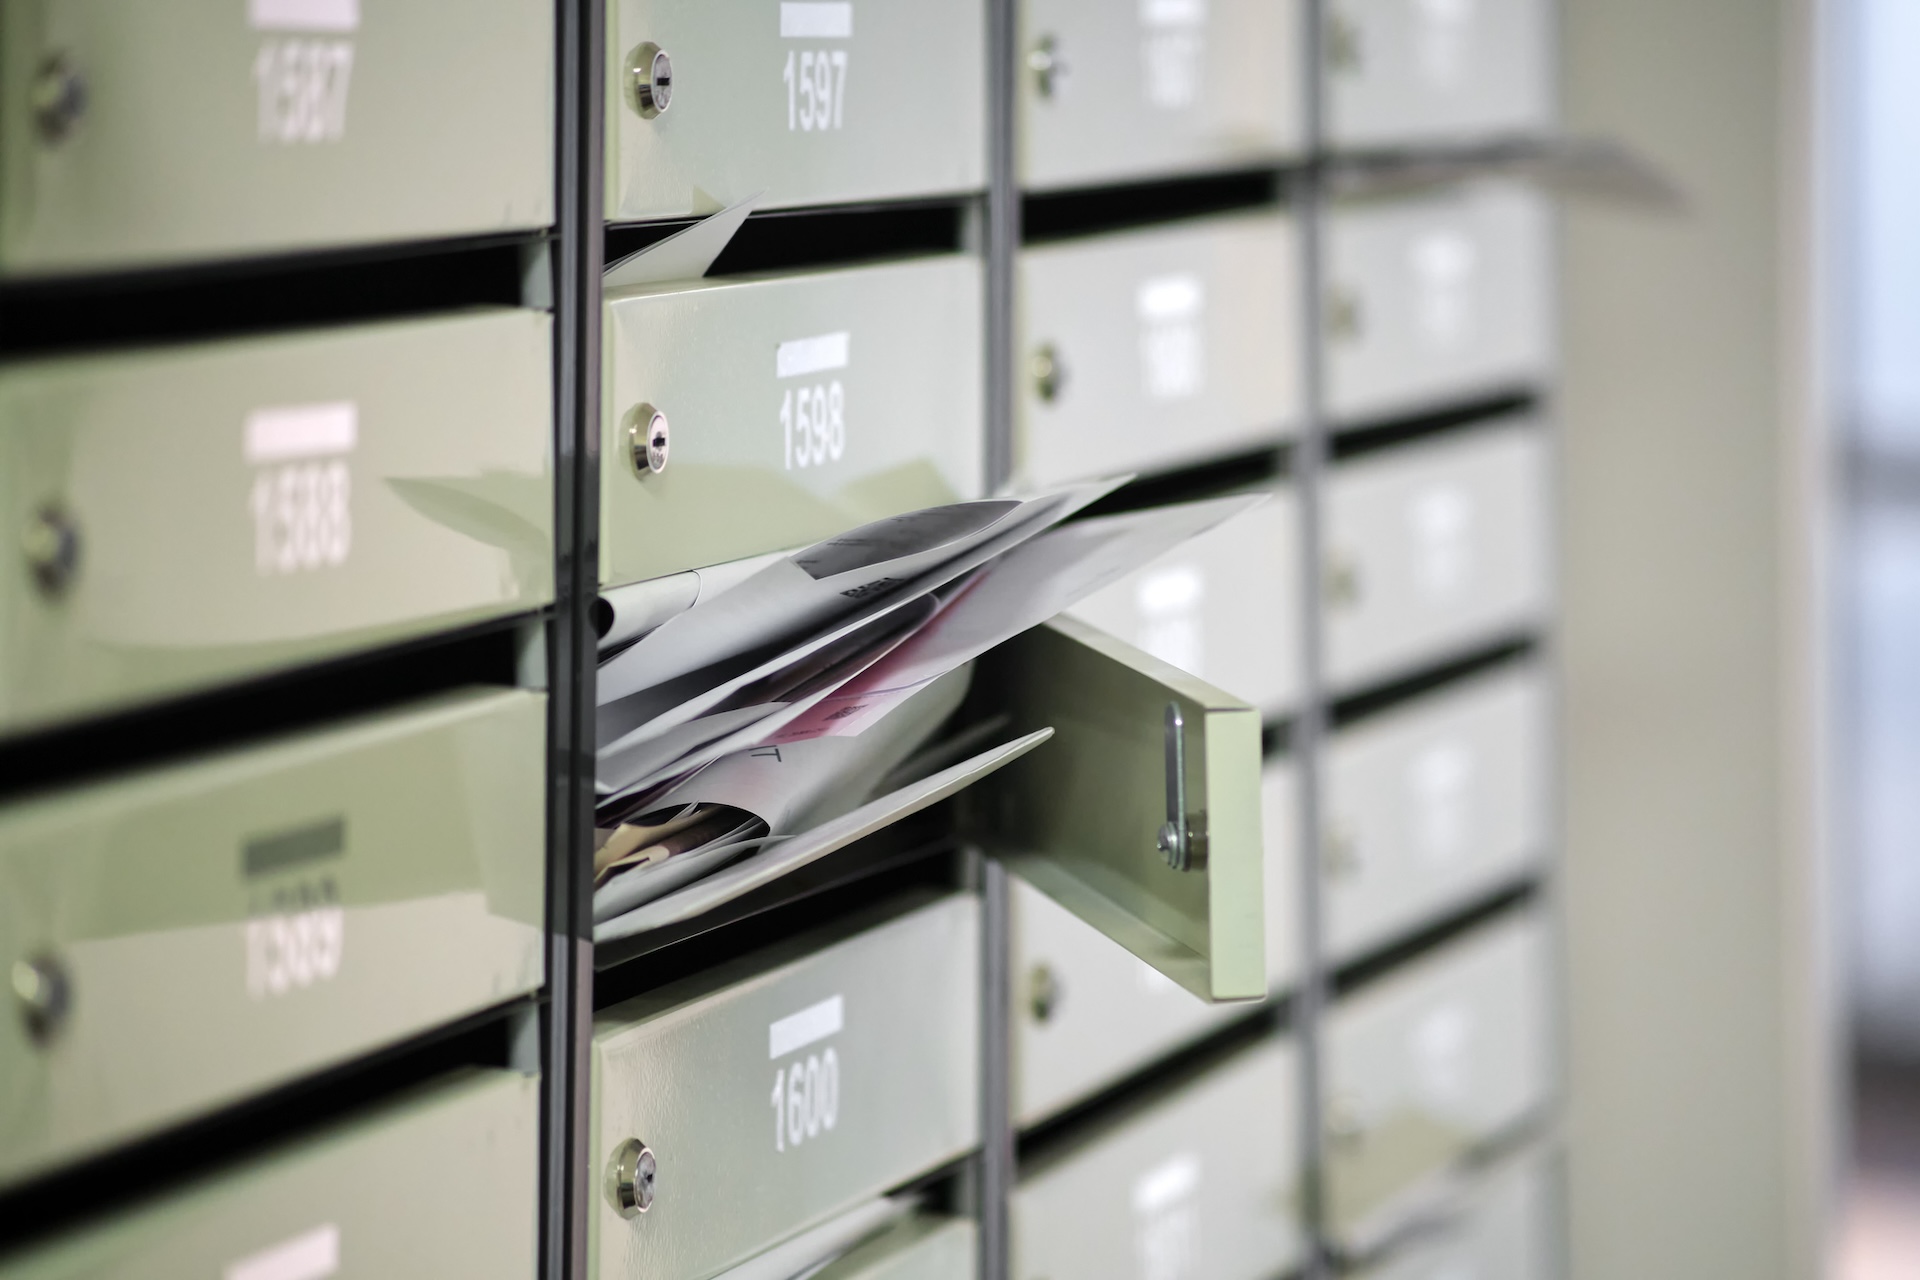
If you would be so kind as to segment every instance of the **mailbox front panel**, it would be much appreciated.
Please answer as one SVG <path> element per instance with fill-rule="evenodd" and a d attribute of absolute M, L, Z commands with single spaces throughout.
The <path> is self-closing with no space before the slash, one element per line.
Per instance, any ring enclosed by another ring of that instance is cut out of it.
<path fill-rule="evenodd" d="M 595 1175 L 612 1167 L 625 1143 L 642 1142 L 658 1161 L 657 1189 L 648 1212 L 627 1218 L 607 1194 L 591 1209 L 595 1274 L 602 1280 L 700 1280 L 968 1151 L 978 1141 L 979 917 L 977 898 L 952 894 L 841 936 L 816 935 L 779 949 L 776 956 L 750 957 L 599 1013 L 593 1042 Z"/>
<path fill-rule="evenodd" d="M 22 363 L 0 369 L 0 527 L 26 532 L 25 546 L 0 565 L 0 734 L 111 710 L 543 606 L 552 597 L 550 318 L 534 312 L 489 310 L 430 320 L 400 321 L 148 351 Z"/>
<path fill-rule="evenodd" d="M 168 265 L 212 258 L 535 229 L 553 221 L 554 11 L 548 0 L 464 0 L 455 10 L 429 0 L 142 0 L 19 0 L 0 13 L 0 275 Z"/>
<path fill-rule="evenodd" d="M 763 209 L 976 191 L 985 185 L 986 11 L 981 0 L 905 5 L 866 0 L 608 0 L 608 218 L 618 221 L 703 214 L 755 195 Z M 652 85 L 662 53 L 670 69 L 670 96 L 664 110 Z"/>
<path fill-rule="evenodd" d="M 1544 1104 L 1549 1096 L 1549 949 L 1541 919 L 1526 914 L 1483 928 L 1397 974 L 1335 1003 L 1326 1031 L 1329 1208 L 1335 1232 L 1344 1238 L 1363 1238 L 1379 1230 L 1401 1199 L 1476 1147 L 1508 1131 Z"/>
<path fill-rule="evenodd" d="M 1266 502 L 1185 543 L 1136 572 L 1076 604 L 1070 614 L 1126 640 L 1153 656 L 1242 698 L 1269 715 L 1285 712 L 1294 702 L 1298 677 L 1298 622 L 1297 515 L 1289 490 L 1278 490 Z"/>
<path fill-rule="evenodd" d="M 540 1091 L 538 1079 L 500 1071 L 475 1071 L 171 1194 L 146 1207 L 105 1219 L 0 1262 L 0 1280 L 154 1280 L 158 1277 L 224 1277 L 228 1280 L 289 1280 L 293 1277 L 447 1275 L 486 1280 L 531 1280 L 539 1273 Z"/>
<path fill-rule="evenodd" d="M 1051 1280 L 1063 1276 L 1158 1280 L 1164 1277 L 1261 1280 L 1285 1274 L 1300 1261 L 1303 1242 L 1298 1214 L 1295 1055 L 1290 1043 L 1268 1039 L 1022 1176 L 1011 1203 L 1012 1280 Z"/>
<path fill-rule="evenodd" d="M 1324 887 L 1327 951 L 1337 960 L 1348 960 L 1405 934 L 1513 878 L 1545 856 L 1549 837 L 1547 693 L 1541 673 L 1531 666 L 1502 672 L 1430 695 L 1336 733 L 1328 755 Z"/>
<path fill-rule="evenodd" d="M 1517 182 L 1487 180 L 1423 195 L 1350 202 L 1333 206 L 1328 221 L 1325 264 L 1326 386 L 1329 411 L 1337 422 L 1368 421 L 1432 409 L 1438 403 L 1529 389 L 1550 374 L 1552 362 L 1552 224 L 1544 195 Z"/>
<path fill-rule="evenodd" d="M 606 339 L 607 385 L 602 462 L 601 581 L 610 586 L 816 541 L 883 516 L 980 496 L 983 479 L 982 277 L 978 261 L 958 255 L 879 266 L 631 291 L 609 297 Z M 670 432 L 666 463 L 658 472 L 634 461 L 634 433 L 644 435 L 653 411 L 665 418 Z"/>
<path fill-rule="evenodd" d="M 1331 469 L 1326 500 L 1323 631 L 1328 677 L 1343 692 L 1458 656 L 1470 648 L 1508 638 L 1542 620 L 1550 603 L 1545 441 L 1531 420 L 1519 419 L 1351 460 Z"/>
<path fill-rule="evenodd" d="M 1552 18 L 1549 0 L 1425 0 L 1333 0 L 1325 21 L 1329 132 L 1335 146 L 1357 149 L 1468 141 L 1540 133 L 1552 126 Z"/>
<path fill-rule="evenodd" d="M 44 975 L 56 1004 L 43 1015 L 0 1019 L 0 1077 L 9 1105 L 0 1112 L 0 1182 L 106 1148 L 538 988 L 543 975 L 545 696 L 524 691 L 472 689 L 406 709 L 11 804 L 0 818 L 0 961 Z"/>
<path fill-rule="evenodd" d="M 1302 144 L 1298 38 L 1301 16 L 1298 0 L 1024 0 L 1019 6 L 1019 179 L 1027 189 L 1053 189 L 1264 164 L 1298 152 Z"/>
<path fill-rule="evenodd" d="M 1015 470 L 1029 486 L 1136 471 L 1156 471 L 1276 444 L 1296 427 L 1300 411 L 1295 240 L 1290 217 L 1278 211 L 1221 217 L 1029 247 L 1020 254 Z"/>

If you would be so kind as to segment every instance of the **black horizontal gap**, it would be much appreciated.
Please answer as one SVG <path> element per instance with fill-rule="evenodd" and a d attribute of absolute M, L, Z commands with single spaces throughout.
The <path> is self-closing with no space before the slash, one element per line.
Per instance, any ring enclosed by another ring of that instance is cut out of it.
<path fill-rule="evenodd" d="M 1091 1135 L 1122 1124 L 1136 1112 L 1176 1094 L 1242 1050 L 1279 1032 L 1291 1022 L 1290 999 L 1248 1005 L 1246 1015 L 1142 1068 L 1126 1078 L 1017 1134 L 1017 1162 L 1038 1161 L 1075 1145 Z M 1027 1016 L 1016 1001 L 1015 1017 Z M 1025 976 L 1015 974 L 1016 983 Z"/>
<path fill-rule="evenodd" d="M 1285 172 L 1272 167 L 1138 183 L 1042 193 L 1026 193 L 1022 199 L 1022 240 L 1027 244 L 1201 216 L 1274 205 L 1283 196 L 1286 187 Z"/>
<path fill-rule="evenodd" d="M 1336 727 L 1344 727 L 1455 682 L 1533 654 L 1537 645 L 1536 636 L 1525 634 L 1508 636 L 1439 665 L 1428 667 L 1406 677 L 1337 699 L 1331 707 L 1331 722 Z"/>
<path fill-rule="evenodd" d="M 0 1253 L 7 1253 L 105 1214 L 119 1215 L 243 1159 L 291 1143 L 461 1069 L 510 1066 L 516 1016 L 534 1016 L 542 1011 L 530 998 L 498 1006 L 328 1070 L 285 1085 L 209 1116 L 115 1148 L 0 1195 Z"/>
<path fill-rule="evenodd" d="M 951 837 L 951 810 L 943 805 L 925 810 L 696 920 L 638 938 L 619 951 L 620 961 L 594 974 L 594 1008 L 601 1009 L 744 955 L 792 938 L 919 887 L 956 888 L 960 885 L 957 848 Z"/>
<path fill-rule="evenodd" d="M 1337 425 L 1330 441 L 1330 453 L 1334 459 L 1341 460 L 1387 449 L 1416 440 L 1472 426 L 1486 420 L 1530 411 L 1539 407 L 1540 397 L 1532 388 L 1507 388 L 1416 415 Z"/>
<path fill-rule="evenodd" d="M 1267 721 L 1262 725 L 1262 751 L 1263 759 L 1271 760 L 1285 757 L 1292 749 L 1294 723 L 1291 716 L 1285 716 Z"/>
<path fill-rule="evenodd" d="M 126 275 L 0 283 L 0 359 L 62 351 L 228 337 L 256 332 L 408 317 L 476 306 L 522 304 L 527 255 L 539 245 L 539 237 L 522 236 L 350 251 Z"/>
<path fill-rule="evenodd" d="M 858 264 L 871 261 L 956 252 L 966 247 L 965 225 L 971 198 L 771 211 L 751 214 L 712 264 L 707 278 Z M 696 218 L 654 223 L 610 226 L 606 233 L 606 260 L 610 265 L 698 222 Z"/>
<path fill-rule="evenodd" d="M 1080 511 L 1075 518 L 1115 514 L 1222 495 L 1277 483 L 1286 474 L 1289 448 L 1276 444 L 1210 461 L 1183 469 L 1134 479 Z"/>
<path fill-rule="evenodd" d="M 1520 909 L 1533 900 L 1539 889 L 1538 872 L 1528 872 L 1522 879 L 1504 886 L 1479 900 L 1363 957 L 1345 964 L 1333 973 L 1330 985 L 1335 996 L 1346 996 L 1400 968 L 1421 954 L 1437 948 L 1478 928 L 1492 919 Z"/>
<path fill-rule="evenodd" d="M 275 674 L 109 716 L 0 740 L 0 798 L 91 780 L 135 767 L 159 765 L 187 756 L 398 704 L 466 685 L 515 683 L 521 620 L 509 619 L 337 659 L 293 672 Z"/>

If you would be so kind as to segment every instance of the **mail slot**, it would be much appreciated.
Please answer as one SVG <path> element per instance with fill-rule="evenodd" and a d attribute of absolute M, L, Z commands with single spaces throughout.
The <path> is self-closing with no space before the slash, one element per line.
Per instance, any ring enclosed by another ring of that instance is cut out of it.
<path fill-rule="evenodd" d="M 1268 994 L 1261 802 L 1261 725 L 1254 707 L 1068 615 L 1007 642 L 978 660 L 974 682 L 981 712 L 1004 714 L 1013 734 L 1052 727 L 1051 740 L 960 794 L 962 828 L 1033 886 L 1186 990 L 1208 1001 L 1262 999 Z"/>
<path fill-rule="evenodd" d="M 889 199 L 980 190 L 985 184 L 985 9 L 981 0 L 906 6 L 869 0 L 608 0 L 608 118 L 612 166 L 607 185 L 607 216 L 617 221 L 703 213 L 757 194 L 761 208 Z"/>
<path fill-rule="evenodd" d="M 1029 247 L 1019 256 L 1019 390 L 1016 398 L 1017 470 L 1030 486 L 1130 471 L 1156 471 L 1275 444 L 1296 427 L 1300 410 L 1295 242 L 1290 219 L 1279 211 L 1207 219 Z"/>
<path fill-rule="evenodd" d="M 1359 149 L 1437 142 L 1459 142 L 1540 132 L 1552 125 L 1552 18 L 1547 0 L 1481 0 L 1408 3 L 1404 0 L 1333 0 L 1326 15 L 1325 52 L 1329 135 L 1336 146 Z"/>
<path fill-rule="evenodd" d="M 1336 420 L 1375 419 L 1427 409 L 1436 401 L 1504 393 L 1533 386 L 1548 375 L 1552 360 L 1552 259 L 1549 215 L 1543 195 L 1516 182 L 1485 180 L 1418 196 L 1349 201 L 1334 206 L 1327 229 L 1324 292 L 1328 406 Z"/>
<path fill-rule="evenodd" d="M 1375 1262 L 1354 1273 L 1361 1280 L 1449 1280 L 1453 1277 L 1471 1277 L 1475 1280 L 1546 1280 L 1564 1273 L 1555 1245 L 1553 1177 L 1549 1154 L 1535 1150 L 1509 1160 L 1481 1177 L 1434 1215 L 1428 1228 Z"/>
<path fill-rule="evenodd" d="M 1350 960 L 1510 882 L 1544 857 L 1549 836 L 1547 809 L 1550 759 L 1544 675 L 1528 664 L 1450 687 L 1342 729 L 1334 736 L 1328 757 L 1323 876 L 1327 949 L 1337 959 Z"/>
<path fill-rule="evenodd" d="M 1082 186 L 1162 175 L 1263 164 L 1298 153 L 1302 145 L 1299 33 L 1302 23 L 1299 0 L 1024 0 L 1017 7 L 1019 27 L 1018 99 L 1020 176 L 1029 190 Z"/>
<path fill-rule="evenodd" d="M 1192 540 L 1074 607 L 1071 614 L 1125 639 L 1146 652 L 1241 697 L 1269 715 L 1283 713 L 1294 701 L 1298 675 L 1296 510 L 1289 490 L 1278 490 L 1261 505 Z"/>
<path fill-rule="evenodd" d="M 0 1073 L 14 1102 L 0 1119 L 0 1182 L 92 1153 L 538 988 L 542 980 L 545 697 L 531 692 L 472 688 L 394 712 L 11 803 L 0 817 L 0 957 L 13 971 L 17 1014 L 0 1021 Z"/>
<path fill-rule="evenodd" d="M 1323 620 L 1327 671 L 1333 683 L 1344 691 L 1447 659 L 1536 625 L 1549 605 L 1545 445 L 1532 419 L 1510 417 L 1471 431 L 1355 458 L 1335 467 L 1328 487 Z"/>
<path fill-rule="evenodd" d="M 16 275 L 158 265 L 233 256 L 543 228 L 553 221 L 554 12 L 547 0 L 467 0 L 454 15 L 432 0 L 152 0 L 132 6 L 104 0 L 30 0 L 6 6 L 0 25 L 0 272 Z"/>
<path fill-rule="evenodd" d="M 1284 1275 L 1302 1260 L 1294 1051 L 1288 1042 L 1268 1039 L 1167 1095 L 1108 1123 L 1069 1149 L 1026 1169 L 1011 1199 L 1011 1275 L 1014 1280 L 1056 1280 L 1060 1276 L 1252 1280 Z"/>
<path fill-rule="evenodd" d="M 1544 1104 L 1549 1096 L 1549 952 L 1542 920 L 1529 914 L 1494 923 L 1335 1003 L 1325 1030 L 1329 1212 L 1336 1236 L 1351 1242 L 1382 1231 L 1409 1194 L 1472 1150 L 1510 1131 Z"/>
<path fill-rule="evenodd" d="M 1017 1124 L 1029 1126 L 1123 1078 L 1148 1063 L 1246 1013 L 1243 1005 L 1205 1003 L 1053 900 L 1016 877 L 1012 894 L 1013 1054 L 1013 1108 Z M 1286 763 L 1275 761 L 1264 769 L 1261 786 L 1265 865 L 1266 954 L 1271 988 L 1277 993 L 1290 986 L 1297 961 L 1294 775 Z"/>
<path fill-rule="evenodd" d="M 979 910 L 971 895 L 922 896 L 734 962 L 599 1012 L 593 1042 L 593 1157 L 602 1192 L 591 1214 L 591 1253 L 599 1279 L 700 1280 L 964 1154 L 978 1142 Z"/>
<path fill-rule="evenodd" d="M 107 711 L 539 607 L 551 599 L 550 318 L 498 308 L 431 320 L 401 321 L 208 344 L 24 363 L 0 370 L 1 527 L 15 531 L 0 579 L 0 734 Z"/>
<path fill-rule="evenodd" d="M 811 542 L 887 515 L 981 495 L 984 466 L 981 272 L 977 259 L 952 256 L 835 271 L 622 290 L 608 295 L 606 333 L 607 395 L 602 454 L 601 577 L 610 586 Z M 650 458 L 648 446 L 663 431 L 663 446 Z"/>
<path fill-rule="evenodd" d="M 401 1276 L 426 1272 L 494 1280 L 530 1280 L 538 1273 L 540 1081 L 504 1071 L 470 1071 L 164 1196 L 148 1205 L 76 1228 L 0 1263 L 0 1280 L 148 1280 L 153 1277 L 218 1276 L 233 1280 L 275 1280 L 343 1274 Z M 105 1196 L 101 1206 L 110 1210 L 117 1197 Z"/>

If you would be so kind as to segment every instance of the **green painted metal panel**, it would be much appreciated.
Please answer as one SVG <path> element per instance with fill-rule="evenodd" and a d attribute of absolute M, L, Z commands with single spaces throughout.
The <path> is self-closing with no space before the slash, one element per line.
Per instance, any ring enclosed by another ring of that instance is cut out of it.
<path fill-rule="evenodd" d="M 657 1156 L 653 1205 L 643 1214 L 623 1217 L 607 1194 L 590 1210 L 591 1254 L 599 1280 L 701 1280 L 963 1154 L 978 1142 L 979 900 L 962 894 L 908 900 L 601 1011 L 595 1019 L 592 1134 L 596 1172 L 608 1169 L 621 1145 L 637 1139 Z"/>
<path fill-rule="evenodd" d="M 608 298 L 602 479 L 601 581 L 609 586 L 811 542 L 889 514 L 981 496 L 983 458 L 982 277 L 977 258 L 950 256 L 833 271 L 634 289 Z M 665 414 L 671 432 L 668 465 L 658 473 L 634 465 L 631 438 L 641 404 Z"/>
<path fill-rule="evenodd" d="M 985 186 L 985 5 L 978 0 L 916 5 L 847 0 L 608 0 L 608 217 L 625 220 L 704 213 L 757 194 L 762 208 L 971 192 Z M 665 50 L 672 66 L 671 103 L 656 113 L 638 98 L 632 68 L 651 65 L 651 49 Z"/>
<path fill-rule="evenodd" d="M 13 274 L 81 271 L 542 227 L 553 221 L 554 15 L 551 0 L 464 0 L 455 7 L 423 0 L 11 0 L 0 11 L 0 271 Z"/>
<path fill-rule="evenodd" d="M 225 1277 L 229 1280 L 289 1280 L 293 1277 L 457 1276 L 479 1280 L 530 1280 L 537 1272 L 539 1181 L 539 1079 L 495 1071 L 473 1071 L 183 1189 L 141 1209 L 91 1225 L 0 1263 L 0 1280 L 152 1280 L 157 1277 Z"/>
<path fill-rule="evenodd" d="M 471 689 L 391 712 L 18 802 L 0 812 L 0 962 L 11 966 L 16 990 L 37 980 L 51 987 L 40 1017 L 22 1000 L 0 1022 L 0 1183 L 103 1149 L 537 988 L 542 976 L 545 695 L 515 689 Z"/>
<path fill-rule="evenodd" d="M 1011 734 L 1051 725 L 1054 739 L 962 794 L 966 824 L 993 850 L 1006 856 L 1023 878 L 1185 988 L 1208 1000 L 1259 999 L 1267 994 L 1261 825 L 1261 725 L 1255 708 L 1070 616 L 1024 634 L 979 659 L 974 686 L 985 700 L 1012 713 Z M 1170 743 L 1166 716 L 1171 704 L 1183 719 L 1186 818 L 1207 842 L 1204 863 L 1175 870 L 1156 842 L 1169 814 L 1167 791 Z"/>
<path fill-rule="evenodd" d="M 550 318 L 540 313 L 500 309 L 226 342 L 31 362 L 0 368 L 0 527 L 13 532 L 0 559 L 0 733 L 103 712 L 459 625 L 535 609 L 551 599 Z M 49 525 L 69 532 L 75 551 L 69 572 L 49 568 L 55 555 Z"/>

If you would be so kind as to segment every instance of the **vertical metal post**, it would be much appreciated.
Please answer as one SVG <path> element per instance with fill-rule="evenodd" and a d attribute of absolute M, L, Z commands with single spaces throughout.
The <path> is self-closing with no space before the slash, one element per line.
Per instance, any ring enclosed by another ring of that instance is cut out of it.
<path fill-rule="evenodd" d="M 1304 162 L 1294 192 L 1300 251 L 1302 415 L 1293 461 L 1300 555 L 1299 643 L 1301 692 L 1292 743 L 1299 794 L 1298 806 L 1300 979 L 1294 1002 L 1294 1024 L 1300 1063 L 1300 1128 L 1303 1219 L 1309 1244 L 1304 1280 L 1320 1280 L 1330 1274 L 1324 1167 L 1325 1097 L 1321 1026 L 1328 995 L 1328 974 L 1324 955 L 1322 894 L 1324 745 L 1328 727 L 1322 644 L 1323 564 L 1321 511 L 1327 458 L 1323 293 L 1322 282 L 1325 144 L 1323 66 L 1325 0 L 1304 0 L 1301 6 Z"/>
<path fill-rule="evenodd" d="M 1015 257 L 1019 246 L 1021 205 L 1016 172 L 1016 78 L 1019 62 L 1016 0 L 987 0 L 987 190 L 985 200 L 985 278 L 986 456 L 983 461 L 986 492 L 996 492 L 1010 481 L 1013 467 Z M 1010 884 L 1003 864 L 983 857 L 977 882 L 982 896 L 981 1152 L 976 1186 L 981 1280 L 1005 1280 L 1009 1273 L 1009 1200 L 1016 1169 L 1011 1098 Z"/>
<path fill-rule="evenodd" d="M 603 251 L 604 66 L 605 0 L 559 0 L 557 7 L 557 110 L 554 353 L 555 601 L 549 633 L 549 782 L 547 842 L 547 1016 L 544 1071 L 542 1274 L 550 1280 L 582 1280 L 587 1274 L 586 1227 L 592 1192 L 588 1127 L 592 977 L 590 848 L 592 821 L 595 634 L 587 619 L 598 581 L 600 297 Z"/>

